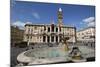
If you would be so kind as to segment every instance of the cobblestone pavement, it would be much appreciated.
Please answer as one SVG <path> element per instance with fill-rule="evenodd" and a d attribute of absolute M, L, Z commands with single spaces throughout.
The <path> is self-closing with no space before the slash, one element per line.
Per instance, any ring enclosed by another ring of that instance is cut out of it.
<path fill-rule="evenodd" d="M 17 59 L 18 54 L 19 54 L 27 49 L 28 48 L 21 48 L 15 47 L 11 47 L 11 58 L 10 63 L 11 61 L 11 67 L 13 67 L 18 64 Z"/>

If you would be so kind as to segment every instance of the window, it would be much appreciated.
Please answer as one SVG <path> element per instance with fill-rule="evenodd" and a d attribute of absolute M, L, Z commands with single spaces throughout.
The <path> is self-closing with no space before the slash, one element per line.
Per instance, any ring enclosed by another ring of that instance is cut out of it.
<path fill-rule="evenodd" d="M 90 38 L 95 38 L 95 36 L 90 36 Z"/>
<path fill-rule="evenodd" d="M 41 31 L 42 33 L 42 30 Z"/>
<path fill-rule="evenodd" d="M 81 34 L 84 35 L 84 33 Z"/>
<path fill-rule="evenodd" d="M 46 26 L 44 26 L 44 32 L 46 30 Z"/>
<path fill-rule="evenodd" d="M 30 39 L 32 39 L 32 36 L 30 36 Z"/>
<path fill-rule="evenodd" d="M 30 28 L 28 28 L 28 34 L 30 32 Z"/>
<path fill-rule="evenodd" d="M 67 34 L 68 35 L 70 35 L 69 31 Z"/>
<path fill-rule="evenodd" d="M 58 42 L 58 36 L 56 36 L 56 42 Z"/>
<path fill-rule="evenodd" d="M 39 39 L 39 36 L 37 36 L 37 39 Z"/>
<path fill-rule="evenodd" d="M 84 37 L 81 38 L 84 39 Z"/>
<path fill-rule="evenodd" d="M 54 42 L 54 36 L 51 36 L 51 42 Z"/>
<path fill-rule="evenodd" d="M 48 27 L 48 32 L 50 32 L 50 27 Z"/>
<path fill-rule="evenodd" d="M 52 24 L 51 27 L 51 31 L 54 32 L 54 24 Z"/>
<path fill-rule="evenodd" d="M 50 37 L 48 35 L 47 40 L 49 43 L 50 41 Z"/>
<path fill-rule="evenodd" d="M 37 30 L 37 26 L 35 26 L 34 29 Z"/>
<path fill-rule="evenodd" d="M 46 40 L 46 36 L 43 36 L 43 42 L 47 41 Z"/>
<path fill-rule="evenodd" d="M 58 32 L 58 28 L 56 26 L 56 32 Z"/>
<path fill-rule="evenodd" d="M 27 39 L 29 39 L 29 36 L 27 36 Z"/>
<path fill-rule="evenodd" d="M 80 34 L 81 33 L 77 34 L 80 35 Z"/>
<path fill-rule="evenodd" d="M 59 39 L 60 37 L 59 42 L 61 42 L 61 38 L 62 38 L 60 35 Z"/>

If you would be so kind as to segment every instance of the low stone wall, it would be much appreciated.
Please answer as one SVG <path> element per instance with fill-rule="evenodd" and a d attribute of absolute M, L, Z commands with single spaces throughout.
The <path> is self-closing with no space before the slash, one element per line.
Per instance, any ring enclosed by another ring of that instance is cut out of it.
<path fill-rule="evenodd" d="M 76 45 L 83 46 L 87 46 L 95 49 L 95 42 L 77 42 Z"/>

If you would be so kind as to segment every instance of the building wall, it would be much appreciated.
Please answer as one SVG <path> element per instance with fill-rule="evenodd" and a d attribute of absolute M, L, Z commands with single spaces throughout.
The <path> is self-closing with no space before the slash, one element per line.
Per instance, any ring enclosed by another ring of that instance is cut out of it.
<path fill-rule="evenodd" d="M 95 42 L 95 28 L 94 27 L 91 27 L 87 28 L 78 32 L 77 33 L 77 40 L 80 41 L 91 42 Z"/>
<path fill-rule="evenodd" d="M 22 40 L 27 41 L 29 41 L 33 43 L 44 43 L 45 42 L 46 43 L 51 42 L 49 43 L 53 42 L 52 43 L 60 42 L 60 35 L 65 36 L 63 37 L 67 37 L 71 38 L 67 41 L 70 42 L 76 42 L 76 40 L 75 35 L 76 37 L 75 33 L 75 29 L 76 31 L 75 27 L 71 27 L 63 26 L 61 28 L 61 32 L 59 26 L 55 25 L 54 26 L 54 31 L 52 31 L 52 25 L 30 25 L 26 24 L 25 26 L 24 39 Z M 45 41 L 42 40 L 45 39 Z"/>
<path fill-rule="evenodd" d="M 17 27 L 11 26 L 11 44 L 14 45 L 16 44 L 14 43 L 19 43 L 23 41 L 23 38 L 24 30 L 21 30 Z"/>

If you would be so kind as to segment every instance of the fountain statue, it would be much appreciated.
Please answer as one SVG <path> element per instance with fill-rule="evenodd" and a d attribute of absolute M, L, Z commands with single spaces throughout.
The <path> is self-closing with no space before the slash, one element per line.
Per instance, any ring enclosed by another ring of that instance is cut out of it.
<path fill-rule="evenodd" d="M 62 43 L 63 49 L 62 47 L 63 51 L 68 51 L 69 49 L 68 45 L 67 40 L 69 40 L 69 37 L 63 37 L 62 39 Z"/>
<path fill-rule="evenodd" d="M 71 53 L 70 51 L 69 55 L 72 59 L 79 60 L 83 59 L 81 52 L 78 47 L 73 47 Z"/>
<path fill-rule="evenodd" d="M 63 41 L 63 47 L 64 51 L 68 51 L 69 49 L 68 45 L 67 40 L 69 40 L 69 37 L 66 37 L 62 39 Z"/>

